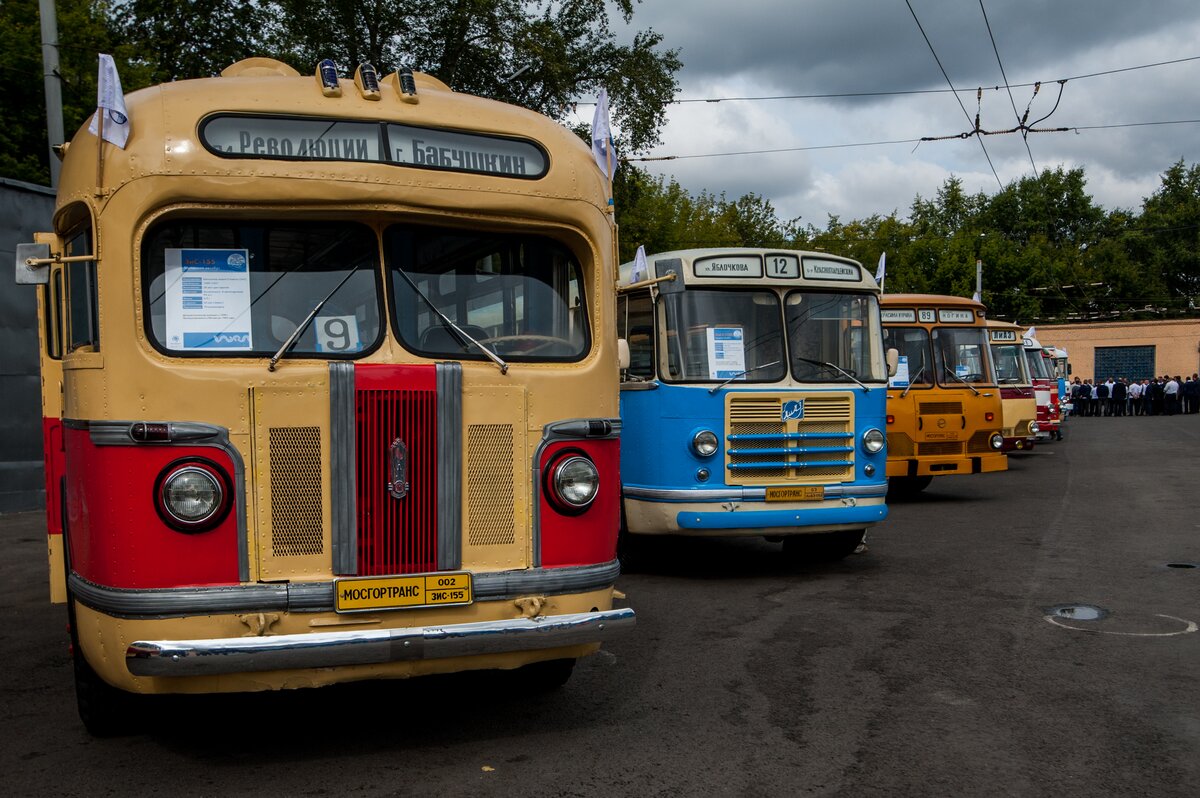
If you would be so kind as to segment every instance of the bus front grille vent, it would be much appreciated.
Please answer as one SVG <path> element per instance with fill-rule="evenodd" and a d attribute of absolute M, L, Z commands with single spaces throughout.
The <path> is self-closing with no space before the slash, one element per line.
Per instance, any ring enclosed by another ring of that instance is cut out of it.
<path fill-rule="evenodd" d="M 513 544 L 515 540 L 514 499 L 513 426 L 501 424 L 474 424 L 468 428 L 467 455 L 468 543 L 473 546 Z"/>
<path fill-rule="evenodd" d="M 291 556 L 318 555 L 323 553 L 323 506 L 321 476 L 321 444 L 319 427 L 280 427 L 269 429 L 268 434 L 271 525 L 271 548 L 273 556 Z"/>
<path fill-rule="evenodd" d="M 726 484 L 759 485 L 786 483 L 827 483 L 853 479 L 854 452 L 853 439 L 853 402 L 847 395 L 801 395 L 790 393 L 778 395 L 756 395 L 732 394 L 727 398 Z"/>
<path fill-rule="evenodd" d="M 961 415 L 963 411 L 961 402 L 951 402 L 923 402 L 919 403 L 919 414 L 924 415 Z"/>
<path fill-rule="evenodd" d="M 915 450 L 914 443 L 911 437 L 905 433 L 899 432 L 892 432 L 887 434 L 887 452 L 889 456 L 900 457 L 910 457 L 914 455 Z"/>
<path fill-rule="evenodd" d="M 994 431 L 988 430 L 980 430 L 973 434 L 969 440 L 967 446 L 968 453 L 988 453 L 996 451 L 990 446 L 990 438 Z"/>
<path fill-rule="evenodd" d="M 955 441 L 922 442 L 918 446 L 918 454 L 922 456 L 943 456 L 962 455 L 963 443 Z"/>

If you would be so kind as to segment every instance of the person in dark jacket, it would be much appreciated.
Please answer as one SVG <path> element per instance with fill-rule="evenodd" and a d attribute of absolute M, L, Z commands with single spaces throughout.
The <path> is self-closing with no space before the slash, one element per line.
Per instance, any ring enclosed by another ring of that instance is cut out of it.
<path fill-rule="evenodd" d="M 1113 383 L 1111 390 L 1111 395 L 1110 400 L 1112 407 L 1112 416 L 1125 416 L 1126 404 L 1128 389 L 1124 378 L 1120 378 Z"/>
<path fill-rule="evenodd" d="M 1096 415 L 1100 415 L 1107 416 L 1111 415 L 1110 392 L 1109 383 L 1097 383 L 1096 388 L 1096 394 L 1098 401 L 1098 406 L 1096 410 Z"/>

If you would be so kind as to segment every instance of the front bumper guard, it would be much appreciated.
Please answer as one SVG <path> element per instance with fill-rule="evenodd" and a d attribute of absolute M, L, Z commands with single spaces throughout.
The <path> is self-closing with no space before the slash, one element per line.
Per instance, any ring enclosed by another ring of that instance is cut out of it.
<path fill-rule="evenodd" d="M 198 640 L 136 641 L 128 647 L 125 658 L 129 672 L 136 676 L 165 677 L 207 676 L 237 673 L 363 665 L 548 649 L 602 642 L 635 626 L 635 613 L 629 607 L 612 610 L 517 619 L 433 626 Z"/>

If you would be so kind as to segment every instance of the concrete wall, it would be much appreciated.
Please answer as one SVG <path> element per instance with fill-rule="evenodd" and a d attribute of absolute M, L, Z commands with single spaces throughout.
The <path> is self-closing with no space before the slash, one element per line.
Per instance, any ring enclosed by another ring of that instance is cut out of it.
<path fill-rule="evenodd" d="M 44 506 L 39 362 L 35 289 L 31 286 L 17 286 L 14 281 L 15 248 L 17 244 L 32 242 L 33 232 L 48 230 L 54 205 L 54 192 L 48 188 L 0 178 L 0 398 L 0 513 L 34 509 Z"/>
<path fill-rule="evenodd" d="M 1036 327 L 1036 336 L 1043 345 L 1058 346 L 1067 349 L 1074 376 L 1084 379 L 1129 376 L 1117 374 L 1096 374 L 1095 349 L 1101 347 L 1155 346 L 1154 374 L 1161 375 L 1165 374 L 1186 376 L 1200 372 L 1200 320 L 1189 319 L 1173 321 L 1116 322 Z"/>

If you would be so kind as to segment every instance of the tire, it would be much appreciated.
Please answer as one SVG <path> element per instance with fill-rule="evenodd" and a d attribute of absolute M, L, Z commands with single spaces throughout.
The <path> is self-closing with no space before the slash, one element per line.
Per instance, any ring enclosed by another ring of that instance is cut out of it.
<path fill-rule="evenodd" d="M 931 484 L 933 477 L 927 475 L 916 477 L 891 477 L 888 481 L 888 499 L 911 497 L 916 495 L 923 491 Z"/>
<path fill-rule="evenodd" d="M 88 663 L 79 643 L 74 608 L 74 596 L 67 596 L 75 692 L 79 717 L 87 731 L 94 737 L 103 738 L 127 735 L 133 731 L 136 715 L 136 696 L 114 687 L 103 680 Z"/>
<path fill-rule="evenodd" d="M 536 662 L 522 667 L 516 672 L 523 687 L 532 692 L 549 692 L 562 688 L 567 683 L 571 676 L 577 660 L 572 658 Z"/>
<path fill-rule="evenodd" d="M 855 552 L 864 539 L 865 530 L 854 530 L 803 535 L 795 535 L 785 538 L 783 545 L 785 555 L 798 559 L 830 562 L 839 561 Z"/>

